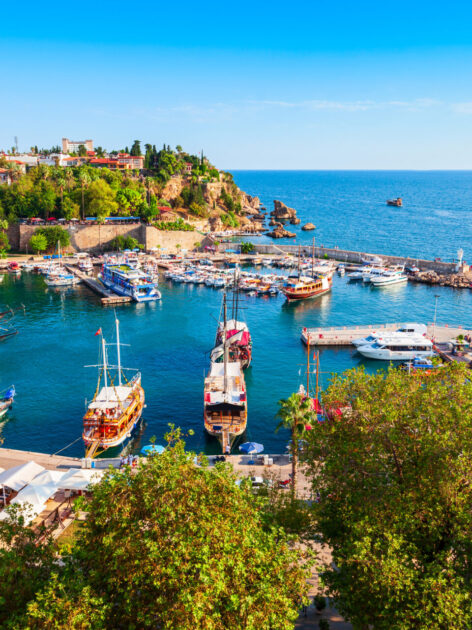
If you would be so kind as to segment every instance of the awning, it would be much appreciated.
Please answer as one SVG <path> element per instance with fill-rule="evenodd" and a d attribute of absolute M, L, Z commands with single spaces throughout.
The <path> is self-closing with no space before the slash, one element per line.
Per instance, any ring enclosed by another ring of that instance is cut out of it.
<path fill-rule="evenodd" d="M 31 461 L 6 470 L 0 474 L 0 486 L 5 486 L 13 490 L 18 491 L 20 490 L 36 477 L 40 473 L 46 469 L 32 461 Z"/>
<path fill-rule="evenodd" d="M 105 472 L 104 470 L 92 469 L 71 469 L 65 473 L 62 473 L 62 478 L 57 482 L 57 489 L 80 490 L 86 490 L 91 485 L 98 483 L 102 478 Z"/>

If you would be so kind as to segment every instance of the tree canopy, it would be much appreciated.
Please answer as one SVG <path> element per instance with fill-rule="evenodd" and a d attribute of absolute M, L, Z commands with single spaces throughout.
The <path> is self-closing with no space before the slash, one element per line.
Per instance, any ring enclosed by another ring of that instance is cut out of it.
<path fill-rule="evenodd" d="M 471 572 L 472 558 L 472 385 L 466 366 L 453 364 L 428 374 L 411 375 L 398 369 L 371 375 L 359 368 L 335 377 L 324 396 L 324 403 L 330 412 L 325 422 L 317 423 L 307 435 L 308 443 L 306 454 L 314 489 L 320 496 L 315 508 L 319 529 L 325 542 L 332 548 L 335 568 L 327 567 L 324 579 L 340 610 L 359 628 L 372 627 L 391 630 L 468 628 L 472 626 Z"/>
<path fill-rule="evenodd" d="M 274 524 L 265 498 L 254 495 L 249 483 L 238 486 L 232 469 L 226 463 L 210 469 L 203 459 L 198 467 L 194 462 L 195 454 L 186 452 L 177 432 L 170 435 L 170 444 L 163 455 L 153 456 L 136 470 L 112 470 L 94 489 L 92 498 L 79 506 L 88 512 L 88 517 L 73 546 L 59 563 L 50 564 L 50 555 L 35 562 L 32 583 L 15 607 L 17 611 L 30 599 L 21 627 L 38 628 L 198 628 L 211 630 L 252 629 L 283 630 L 292 628 L 306 589 L 307 568 L 303 556 L 279 524 Z M 0 575 L 14 576 L 21 566 L 12 555 L 8 556 L 9 566 L 3 566 L 0 553 Z M 45 568 L 40 585 L 35 576 L 44 561 Z M 0 544 L 4 529 L 0 525 Z"/>

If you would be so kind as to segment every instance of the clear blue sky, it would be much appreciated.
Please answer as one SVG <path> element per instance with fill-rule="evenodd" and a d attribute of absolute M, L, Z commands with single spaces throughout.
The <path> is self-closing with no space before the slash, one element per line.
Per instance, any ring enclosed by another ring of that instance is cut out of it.
<path fill-rule="evenodd" d="M 11 148 L 15 134 L 21 149 L 59 144 L 63 135 L 75 140 L 89 138 L 108 149 L 128 146 L 135 138 L 155 144 L 181 145 L 191 152 L 203 149 L 214 163 L 224 168 L 337 169 L 395 168 L 399 169 L 472 168 L 472 4 L 461 2 L 314 0 L 310 2 L 188 2 L 84 0 L 76 3 L 28 1 L 2 7 L 0 21 L 0 148 Z"/>

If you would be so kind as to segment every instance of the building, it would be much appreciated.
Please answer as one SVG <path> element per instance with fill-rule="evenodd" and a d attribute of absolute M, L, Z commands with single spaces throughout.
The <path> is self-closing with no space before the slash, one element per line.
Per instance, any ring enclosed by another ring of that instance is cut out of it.
<path fill-rule="evenodd" d="M 66 166 L 68 165 L 67 161 L 69 156 L 63 153 L 55 153 L 47 155 L 38 155 L 38 164 L 50 166 Z"/>
<path fill-rule="evenodd" d="M 62 138 L 62 152 L 67 154 L 74 153 L 78 153 L 80 146 L 84 146 L 87 151 L 93 152 L 94 148 L 93 146 L 93 142 L 91 139 L 82 141 L 74 141 L 67 138 Z"/>
<path fill-rule="evenodd" d="M 185 165 L 185 171 L 187 174 L 191 174 L 193 169 L 193 164 L 189 162 L 186 162 Z"/>
<path fill-rule="evenodd" d="M 1 157 L 10 162 L 20 162 L 28 167 L 32 167 L 38 165 L 38 156 L 36 155 L 28 154 L 24 153 L 20 154 L 7 154 L 1 153 L 0 156 Z"/>
<path fill-rule="evenodd" d="M 114 170 L 130 170 L 135 169 L 142 170 L 144 166 L 144 156 L 134 156 L 124 153 L 119 153 L 119 154 L 111 156 L 107 158 L 93 158 L 88 162 L 92 166 L 100 168 L 108 168 Z"/>
<path fill-rule="evenodd" d="M 11 183 L 11 178 L 9 170 L 8 170 L 4 168 L 0 168 L 0 184 L 5 184 L 10 185 Z"/>

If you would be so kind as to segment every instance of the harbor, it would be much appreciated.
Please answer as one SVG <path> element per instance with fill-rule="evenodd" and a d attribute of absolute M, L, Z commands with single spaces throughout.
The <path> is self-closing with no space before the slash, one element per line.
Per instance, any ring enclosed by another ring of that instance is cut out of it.
<path fill-rule="evenodd" d="M 8 373 L 3 374 L 3 389 L 15 382 L 17 394 L 2 428 L 4 447 L 54 453 L 77 440 L 64 455 L 84 457 L 84 446 L 81 437 L 84 400 L 90 396 L 95 386 L 94 372 L 83 367 L 94 362 L 97 346 L 95 332 L 101 328 L 111 333 L 110 343 L 114 341 L 114 311 L 97 307 L 102 299 L 84 283 L 68 288 L 47 288 L 41 275 L 23 271 L 20 275 L 5 274 L 1 290 L 4 304 L 14 308 L 25 302 L 27 312 L 15 314 L 14 324 L 19 333 L 0 345 L 3 364 L 8 366 Z M 455 292 L 448 288 L 409 283 L 379 290 L 334 274 L 332 290 L 321 297 L 288 303 L 282 293 L 272 296 L 260 296 L 250 291 L 242 292 L 240 300 L 241 317 L 247 322 L 253 341 L 252 366 L 245 371 L 248 405 L 248 420 L 244 438 L 265 444 L 266 452 L 285 452 L 287 436 L 274 433 L 277 400 L 297 390 L 304 377 L 306 353 L 300 339 L 302 328 L 319 330 L 333 339 L 342 328 L 343 342 L 372 331 L 364 324 L 391 322 L 391 328 L 403 322 L 429 322 L 428 333 L 431 337 L 436 304 L 436 339 L 438 343 L 469 331 L 472 295 L 469 291 Z M 160 440 L 171 422 L 195 432 L 188 439 L 189 447 L 211 454 L 221 453 L 221 446 L 217 440 L 206 435 L 203 426 L 203 390 L 224 290 L 200 284 L 177 282 L 166 278 L 165 273 L 182 265 L 182 260 L 167 260 L 163 258 L 158 285 L 162 298 L 154 302 L 117 304 L 114 309 L 120 320 L 127 364 L 141 371 L 146 398 L 141 424 L 128 448 L 135 452 L 155 434 Z M 364 359 L 349 345 L 338 345 L 338 338 L 335 345 L 320 345 L 320 387 L 326 387 L 330 373 L 361 365 L 372 371 L 388 366 L 386 362 Z M 285 275 L 297 270 L 294 261 L 289 269 L 264 265 L 241 264 L 241 273 Z M 218 254 L 219 273 L 231 278 L 235 270 L 223 264 L 235 254 Z M 50 405 L 51 396 L 62 402 L 60 406 Z M 205 258 L 205 254 L 198 254 L 189 263 Z M 274 263 L 283 259 L 274 256 L 268 257 Z M 457 327 L 456 322 L 464 322 L 463 327 Z"/>

